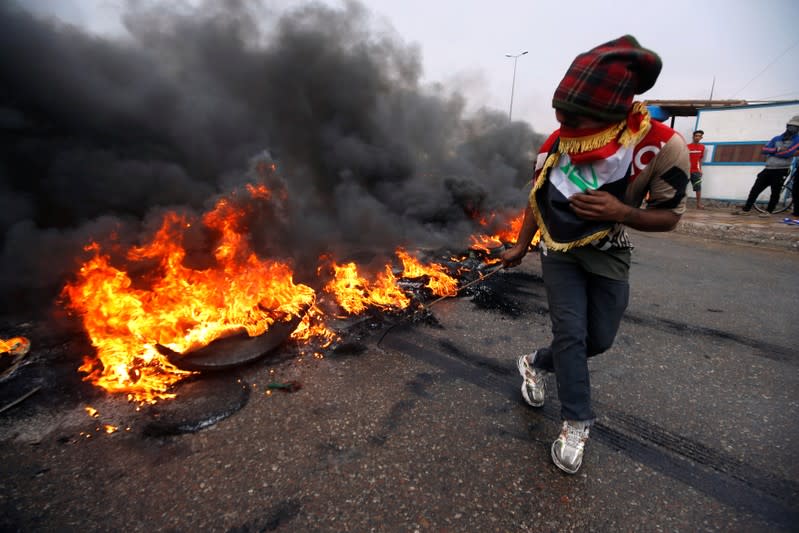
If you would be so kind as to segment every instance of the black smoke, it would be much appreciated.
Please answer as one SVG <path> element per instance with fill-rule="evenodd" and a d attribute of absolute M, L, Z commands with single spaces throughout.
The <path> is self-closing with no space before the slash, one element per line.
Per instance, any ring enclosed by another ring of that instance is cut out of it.
<path fill-rule="evenodd" d="M 523 206 L 533 151 L 542 140 L 526 123 L 508 123 L 503 113 L 486 110 L 467 116 L 464 97 L 438 86 L 423 86 L 420 49 L 377 27 L 365 7 L 352 1 L 339 9 L 314 3 L 279 14 L 254 1 L 208 2 L 194 10 L 131 2 L 122 19 L 128 34 L 115 38 L 100 37 L 53 19 L 40 18 L 9 2 L 0 2 L 0 297 L 6 309 L 40 296 L 52 297 L 85 256 L 81 248 L 92 239 L 135 242 L 151 231 L 166 208 L 200 213 L 222 195 L 259 176 L 256 162 L 275 158 L 279 171 L 268 180 L 289 195 L 279 214 L 258 219 L 265 224 L 252 231 L 261 251 L 293 259 L 300 271 L 312 272 L 316 258 L 325 250 L 345 255 L 364 248 L 389 253 L 398 245 L 435 247 L 463 242 L 475 229 L 471 218 L 477 213 Z"/>

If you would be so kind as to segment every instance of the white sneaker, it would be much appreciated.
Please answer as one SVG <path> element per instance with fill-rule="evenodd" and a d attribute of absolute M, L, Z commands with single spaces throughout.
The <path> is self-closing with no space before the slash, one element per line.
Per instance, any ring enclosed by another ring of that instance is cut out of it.
<path fill-rule="evenodd" d="M 533 367 L 533 363 L 539 351 L 536 351 L 531 354 L 521 355 L 517 361 L 517 367 L 524 380 L 521 387 L 521 392 L 523 397 L 527 404 L 534 407 L 540 407 L 544 405 L 546 393 L 546 387 L 544 377 L 544 372 Z"/>
<path fill-rule="evenodd" d="M 581 466 L 584 453 L 584 447 L 589 435 L 589 426 L 585 422 L 573 421 L 563 421 L 562 429 L 560 435 L 554 442 L 551 448 L 551 454 L 553 461 L 558 468 L 570 474 L 575 474 Z"/>

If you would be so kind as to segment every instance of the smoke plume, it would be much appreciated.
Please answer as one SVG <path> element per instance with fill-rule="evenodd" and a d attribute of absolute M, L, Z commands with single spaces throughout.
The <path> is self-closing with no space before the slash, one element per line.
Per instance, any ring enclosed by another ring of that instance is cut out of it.
<path fill-rule="evenodd" d="M 279 213 L 260 217 L 251 232 L 259 251 L 291 259 L 300 271 L 311 271 L 320 253 L 351 254 L 363 249 L 390 253 L 397 245 L 433 247 L 463 242 L 474 231 L 473 214 L 523 206 L 525 183 L 530 180 L 532 150 L 543 140 L 524 122 L 508 123 L 504 113 L 485 110 L 467 117 L 464 98 L 439 86 L 422 85 L 421 50 L 374 23 L 368 11 L 355 1 L 336 8 L 314 3 L 279 14 L 258 3 L 240 0 L 189 8 L 130 3 L 122 19 L 128 34 L 116 38 L 100 37 L 53 19 L 40 18 L 8 1 L 0 4 L 0 298 L 10 307 L 46 294 L 49 298 L 80 264 L 83 246 L 92 240 L 135 242 L 153 230 L 166 209 L 203 212 L 220 196 L 256 178 L 288 193 Z M 277 173 L 262 173 L 262 163 L 277 163 Z"/>

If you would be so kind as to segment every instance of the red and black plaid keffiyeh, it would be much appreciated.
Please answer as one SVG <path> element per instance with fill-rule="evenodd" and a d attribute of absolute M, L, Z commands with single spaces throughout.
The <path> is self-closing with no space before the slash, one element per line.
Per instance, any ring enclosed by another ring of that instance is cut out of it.
<path fill-rule="evenodd" d="M 643 93 L 653 86 L 662 68 L 662 63 L 658 55 L 648 49 L 642 48 L 634 37 L 627 35 L 596 47 L 576 57 L 555 92 L 553 99 L 553 107 L 569 112 L 589 116 L 609 122 L 614 122 L 626 118 L 632 104 L 634 95 Z"/>

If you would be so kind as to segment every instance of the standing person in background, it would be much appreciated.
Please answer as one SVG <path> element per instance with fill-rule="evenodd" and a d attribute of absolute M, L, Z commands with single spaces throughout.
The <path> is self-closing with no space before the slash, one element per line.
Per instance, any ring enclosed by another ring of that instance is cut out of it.
<path fill-rule="evenodd" d="M 577 55 L 554 93 L 552 104 L 561 127 L 549 136 L 536 159 L 534 182 L 516 244 L 500 256 L 506 268 L 520 264 L 537 229 L 542 233 L 541 265 L 554 337 L 550 345 L 518 357 L 517 366 L 522 377 L 521 393 L 525 401 L 534 408 L 545 405 L 545 372 L 555 372 L 562 422 L 560 434 L 551 446 L 551 457 L 557 468 L 574 475 L 582 464 L 585 445 L 595 418 L 592 407 L 588 359 L 611 348 L 629 300 L 629 273 L 632 245 L 624 226 L 650 232 L 673 230 L 685 210 L 685 191 L 689 178 L 689 158 L 685 141 L 676 131 L 652 119 L 644 105 L 633 98 L 654 86 L 663 65 L 657 54 L 640 46 L 634 37 L 626 35 Z M 647 194 L 646 208 L 640 208 Z"/>
<path fill-rule="evenodd" d="M 792 192 L 793 204 L 793 208 L 792 217 L 795 219 L 799 219 L 799 160 L 795 159 L 793 163 L 793 172 L 792 176 L 793 180 Z"/>
<path fill-rule="evenodd" d="M 767 187 L 771 187 L 771 193 L 767 208 L 767 213 L 760 213 L 760 217 L 768 217 L 773 211 L 777 204 L 782 185 L 790 170 L 792 158 L 799 152 L 799 114 L 788 120 L 785 132 L 771 139 L 761 152 L 766 155 L 765 168 L 758 174 L 757 178 L 750 191 L 745 204 L 741 209 L 732 212 L 737 215 L 749 215 L 752 208 L 759 194 L 763 192 Z"/>
<path fill-rule="evenodd" d="M 690 163 L 690 179 L 693 190 L 696 195 L 696 209 L 704 209 L 701 199 L 702 167 L 702 161 L 704 157 L 705 150 L 705 146 L 700 143 L 704 134 L 703 130 L 697 130 L 693 132 L 693 139 L 692 143 L 688 144 Z"/>

